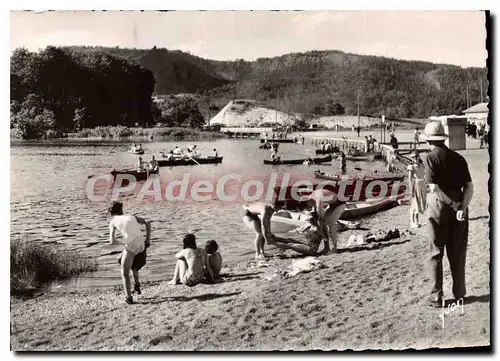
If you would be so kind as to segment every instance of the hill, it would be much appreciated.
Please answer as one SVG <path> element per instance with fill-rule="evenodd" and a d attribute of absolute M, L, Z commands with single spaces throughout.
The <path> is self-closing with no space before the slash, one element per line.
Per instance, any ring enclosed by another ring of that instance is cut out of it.
<path fill-rule="evenodd" d="M 377 116 L 382 115 L 406 118 L 425 118 L 431 115 L 461 113 L 467 106 L 467 90 L 470 105 L 481 101 L 481 85 L 487 95 L 487 68 L 462 68 L 458 66 L 418 61 L 405 61 L 382 57 L 351 54 L 338 51 L 316 51 L 288 54 L 272 58 L 261 58 L 251 62 L 242 60 L 230 61 L 217 61 L 205 59 L 177 50 L 157 49 L 129 49 L 96 47 L 78 49 L 103 52 L 132 59 L 153 73 L 156 81 L 154 94 L 197 93 L 202 99 L 199 110 L 206 111 L 211 106 L 218 111 L 232 99 L 251 99 L 272 104 L 282 111 L 323 115 L 356 114 L 359 100 L 361 113 Z"/>

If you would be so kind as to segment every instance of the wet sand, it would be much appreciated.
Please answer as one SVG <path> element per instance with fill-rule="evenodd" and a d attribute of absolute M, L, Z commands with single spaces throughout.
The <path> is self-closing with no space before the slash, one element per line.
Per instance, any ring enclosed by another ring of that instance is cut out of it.
<path fill-rule="evenodd" d="M 273 258 L 268 261 L 268 267 L 260 268 L 251 260 L 224 265 L 222 283 L 192 287 L 166 285 L 166 281 L 143 284 L 143 295 L 136 297 L 136 305 L 125 305 L 122 288 L 116 287 L 80 290 L 65 294 L 49 293 L 30 299 L 11 299 L 11 350 L 232 350 L 393 349 L 490 345 L 490 250 L 489 231 L 488 155 L 486 150 L 471 149 L 461 152 L 468 161 L 475 187 L 475 194 L 470 207 L 470 228 L 466 270 L 467 294 L 462 314 L 460 308 L 444 316 L 444 325 L 441 317 L 443 310 L 430 308 L 424 305 L 430 283 L 424 267 L 428 248 L 424 228 L 416 229 L 413 235 L 378 244 L 349 249 L 345 247 L 351 231 L 341 232 L 339 243 L 340 253 L 320 257 L 329 267 L 293 277 L 275 276 L 275 270 L 285 270 L 296 258 Z M 362 220 L 363 232 L 397 228 L 404 231 L 409 225 L 409 206 L 400 206 Z M 451 298 L 451 278 L 448 263 L 444 260 L 444 298 Z"/>

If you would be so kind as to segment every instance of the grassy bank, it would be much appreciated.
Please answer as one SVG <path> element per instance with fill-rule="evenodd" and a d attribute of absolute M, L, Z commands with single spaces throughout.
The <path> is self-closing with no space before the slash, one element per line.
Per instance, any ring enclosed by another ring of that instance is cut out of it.
<path fill-rule="evenodd" d="M 15 295 L 24 294 L 42 285 L 47 282 L 58 279 L 65 279 L 85 272 L 89 272 L 97 270 L 97 262 L 79 253 L 66 250 L 60 246 L 49 244 L 49 245 L 23 239 L 11 239 L 10 253 L 11 275 L 11 294 Z"/>
<path fill-rule="evenodd" d="M 131 128 L 120 126 L 113 127 L 111 126 L 104 126 L 91 129 L 84 129 L 79 132 L 68 134 L 68 138 L 98 138 L 109 139 L 132 138 L 144 138 L 151 139 L 151 137 L 155 138 L 186 139 L 203 139 L 222 138 L 226 135 L 216 132 L 206 132 L 191 128 L 173 127 L 138 128 Z"/>
<path fill-rule="evenodd" d="M 222 138 L 228 137 L 226 135 L 218 132 L 208 132 L 190 128 L 176 127 L 166 127 L 144 128 L 138 127 L 132 128 L 121 126 L 101 126 L 91 129 L 82 129 L 81 131 L 73 133 L 64 133 L 57 132 L 50 130 L 40 139 L 62 139 L 66 138 L 71 139 L 139 139 L 157 139 L 159 138 L 167 140 L 202 140 Z M 15 129 L 11 129 L 10 134 L 10 139 L 22 139 L 19 132 Z"/>

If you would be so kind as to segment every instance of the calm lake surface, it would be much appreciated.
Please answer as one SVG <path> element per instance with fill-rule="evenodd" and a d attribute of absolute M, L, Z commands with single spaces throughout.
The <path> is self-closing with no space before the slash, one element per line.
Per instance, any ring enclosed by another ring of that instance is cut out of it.
<path fill-rule="evenodd" d="M 110 219 L 107 210 L 111 202 L 111 193 L 102 201 L 92 201 L 85 195 L 89 176 L 109 173 L 112 169 L 134 168 L 138 157 L 127 152 L 132 142 L 63 140 L 46 142 L 11 142 L 11 237 L 25 237 L 30 241 L 65 244 L 69 249 L 81 251 L 99 261 L 100 270 L 68 281 L 54 283 L 49 289 L 55 291 L 68 290 L 80 287 L 97 287 L 121 284 L 120 271 L 116 258 L 123 245 L 107 246 L 109 234 L 108 227 Z M 124 203 L 125 212 L 140 215 L 152 221 L 152 245 L 148 252 L 148 263 L 141 272 L 142 280 L 166 280 L 171 277 L 175 261 L 173 256 L 182 246 L 182 236 L 189 232 L 195 232 L 199 246 L 203 246 L 207 240 L 214 239 L 218 242 L 224 261 L 253 260 L 253 232 L 245 227 L 241 220 L 241 206 L 245 201 L 224 202 L 215 198 L 208 201 L 187 200 L 182 202 L 157 201 L 151 196 L 140 199 L 137 195 L 141 188 L 140 183 L 136 190 L 119 197 Z M 159 151 L 169 150 L 176 146 L 183 148 L 196 143 L 206 156 L 214 147 L 223 158 L 223 164 L 160 168 L 160 179 L 163 186 L 188 174 L 192 180 L 207 180 L 214 182 L 228 174 L 239 174 L 242 182 L 228 182 L 225 189 L 227 194 L 237 194 L 246 180 L 262 180 L 265 185 L 272 173 L 277 173 L 279 185 L 284 173 L 289 173 L 291 178 L 290 186 L 294 180 L 313 179 L 313 171 L 319 169 L 335 172 L 339 169 L 338 162 L 309 166 L 278 166 L 264 165 L 262 160 L 270 158 L 270 150 L 258 150 L 259 140 L 255 139 L 236 140 L 224 139 L 211 141 L 158 141 L 142 142 L 146 152 L 142 160 L 149 160 L 152 154 L 161 159 Z M 279 150 L 283 159 L 302 158 L 315 155 L 315 148 L 310 142 L 312 136 L 322 136 L 358 138 L 353 132 L 317 132 L 304 134 L 306 138 L 305 145 L 281 144 Z M 348 163 L 348 167 L 383 168 L 383 162 L 369 163 Z M 396 135 L 400 141 L 410 141 L 412 137 L 411 131 Z M 283 225 L 276 233 L 286 232 L 291 229 Z M 371 134 L 380 139 L 380 133 L 375 130 Z M 95 189 L 108 189 L 106 185 Z"/>

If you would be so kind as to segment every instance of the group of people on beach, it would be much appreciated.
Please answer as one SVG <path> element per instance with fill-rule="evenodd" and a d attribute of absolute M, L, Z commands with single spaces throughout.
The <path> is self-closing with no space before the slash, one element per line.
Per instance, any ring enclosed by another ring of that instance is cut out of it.
<path fill-rule="evenodd" d="M 420 157 L 418 151 L 414 151 L 413 162 L 408 168 L 412 201 L 410 209 L 412 227 L 420 227 L 419 215 L 427 215 L 427 234 L 430 246 L 430 254 L 429 258 L 431 287 L 427 301 L 431 306 L 441 306 L 443 294 L 443 270 L 442 261 L 445 249 L 449 260 L 453 285 L 452 289 L 455 299 L 460 299 L 466 294 L 465 277 L 465 264 L 468 235 L 468 208 L 473 195 L 473 186 L 467 163 L 462 156 L 444 145 L 448 137 L 441 122 L 431 122 L 426 125 L 423 137 L 430 146 L 430 151 L 423 161 Z M 264 251 L 265 245 L 271 245 L 284 250 L 292 250 L 306 256 L 318 256 L 337 252 L 338 222 L 346 206 L 346 202 L 341 200 L 334 192 L 320 188 L 302 199 L 310 205 L 309 218 L 305 225 L 297 229 L 295 237 L 279 237 L 272 233 L 271 222 L 272 216 L 282 209 L 279 203 L 274 204 L 258 202 L 243 206 L 243 223 L 255 233 L 254 245 L 256 259 L 265 259 L 267 255 Z M 116 244 L 115 230 L 122 234 L 125 247 L 119 259 L 127 303 L 132 303 L 130 272 L 132 271 L 135 292 L 141 294 L 138 271 L 146 262 L 146 251 L 150 244 L 151 227 L 149 222 L 138 216 L 124 215 L 122 203 L 115 202 L 109 211 L 113 217 L 110 223 L 110 244 Z M 206 243 L 205 249 L 197 249 L 196 238 L 193 234 L 187 234 L 183 239 L 183 249 L 175 255 L 177 261 L 174 274 L 169 284 L 184 284 L 190 286 L 206 281 L 210 282 L 219 279 L 222 262 L 217 243 L 212 240 Z M 146 238 L 142 237 L 139 225 L 146 225 Z"/>
<path fill-rule="evenodd" d="M 133 304 L 130 272 L 133 277 L 133 291 L 140 295 L 141 291 L 139 275 L 139 270 L 145 266 L 147 257 L 146 251 L 151 246 L 151 222 L 135 215 L 124 214 L 122 202 L 115 202 L 108 210 L 112 218 L 109 225 L 109 245 L 117 245 L 116 232 L 121 234 L 124 248 L 117 260 L 121 267 L 122 281 L 126 297 L 124 301 L 128 304 Z M 194 286 L 203 282 L 213 282 L 219 280 L 222 266 L 222 258 L 218 250 L 218 245 L 216 241 L 212 240 L 207 241 L 203 250 L 197 247 L 195 234 L 188 233 L 183 237 L 183 249 L 174 256 L 177 260 L 173 277 L 169 284 L 184 284 L 188 286 Z M 142 236 L 141 225 L 146 227 L 146 237 Z"/>

